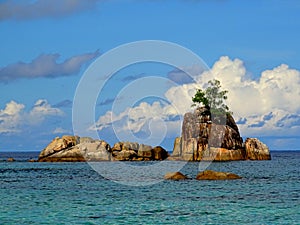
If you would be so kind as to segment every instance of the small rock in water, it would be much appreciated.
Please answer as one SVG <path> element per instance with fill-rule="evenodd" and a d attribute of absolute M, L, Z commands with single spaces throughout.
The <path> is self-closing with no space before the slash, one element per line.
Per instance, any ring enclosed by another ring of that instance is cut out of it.
<path fill-rule="evenodd" d="M 7 162 L 15 162 L 15 159 L 11 157 L 7 159 Z"/>
<path fill-rule="evenodd" d="M 236 179 L 240 179 L 243 178 L 237 175 L 232 173 L 222 172 L 215 171 L 209 170 L 205 170 L 207 171 L 200 172 L 196 177 L 197 180 L 225 180 Z"/>
<path fill-rule="evenodd" d="M 28 162 L 37 162 L 37 160 L 33 159 L 29 159 Z"/>
<path fill-rule="evenodd" d="M 189 178 L 183 174 L 179 172 L 168 172 L 170 173 L 166 173 L 166 176 L 165 174 L 164 179 L 169 180 L 184 180 Z"/>

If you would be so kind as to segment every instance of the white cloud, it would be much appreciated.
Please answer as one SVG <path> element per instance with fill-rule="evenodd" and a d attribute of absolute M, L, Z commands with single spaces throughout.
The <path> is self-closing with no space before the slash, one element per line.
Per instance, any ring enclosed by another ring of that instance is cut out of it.
<path fill-rule="evenodd" d="M 33 107 L 29 112 L 25 111 L 25 105 L 11 101 L 7 103 L 5 108 L 0 111 L 0 133 L 14 133 L 21 132 L 26 130 L 30 130 L 32 127 L 40 124 L 46 119 L 50 116 L 62 116 L 64 112 L 57 108 L 53 108 L 47 101 L 48 100 L 40 99 L 36 101 Z"/>
<path fill-rule="evenodd" d="M 300 72 L 296 70 L 290 69 L 287 65 L 283 64 L 271 70 L 268 70 L 263 72 L 260 80 L 258 84 L 258 87 L 261 92 L 261 96 L 265 105 L 267 109 L 278 109 L 286 110 L 290 112 L 300 112 L 300 108 L 298 103 L 300 99 Z"/>
<path fill-rule="evenodd" d="M 32 19 L 46 17 L 52 17 L 63 16 L 86 10 L 94 9 L 96 5 L 100 0 L 34 0 L 36 1 L 24 0 L 20 1 L 16 0 L 5 0 L 0 3 L 0 20 L 15 19 L 21 20 L 28 19 Z"/>
<path fill-rule="evenodd" d="M 202 87 L 201 86 L 193 83 L 194 84 L 185 84 L 181 86 L 176 86 L 172 87 L 165 93 L 165 97 L 170 101 L 171 105 L 175 107 L 177 112 L 176 113 L 180 115 L 184 115 L 186 112 L 191 111 L 191 105 L 193 104 L 192 100 L 192 96 L 195 94 L 197 89 Z"/>
<path fill-rule="evenodd" d="M 236 121 L 241 121 L 239 127 L 243 136 L 272 136 L 295 135 L 299 136 L 300 130 L 300 72 L 294 69 L 290 69 L 287 65 L 283 64 L 273 69 L 264 71 L 256 81 L 248 78 L 246 69 L 242 61 L 238 59 L 233 60 L 226 56 L 223 56 L 214 64 L 210 71 L 203 72 L 196 77 L 197 84 L 185 84 L 173 87 L 166 91 L 165 96 L 170 103 L 164 105 L 157 103 L 149 104 L 145 102 L 136 107 L 128 108 L 119 114 L 116 115 L 110 111 L 100 117 L 94 129 L 102 130 L 109 127 L 114 123 L 119 123 L 118 129 L 125 131 L 130 130 L 135 133 L 141 132 L 145 129 L 145 125 L 152 119 L 158 118 L 164 121 L 168 128 L 169 134 L 174 134 L 177 132 L 171 132 L 180 129 L 180 121 L 169 121 L 170 117 L 182 116 L 187 112 L 191 110 L 192 98 L 197 88 L 204 88 L 208 80 L 217 79 L 221 81 L 222 88 L 229 90 L 227 103 L 234 114 Z"/>
<path fill-rule="evenodd" d="M 202 82 L 206 82 L 211 79 L 215 78 L 220 80 L 223 88 L 229 90 L 228 99 L 228 104 L 233 112 L 236 120 L 246 120 L 246 123 L 238 125 L 243 135 L 260 135 L 264 136 L 273 135 L 288 135 L 295 134 L 296 131 L 300 131 L 299 126 L 299 120 L 300 106 L 298 103 L 300 99 L 300 72 L 294 69 L 290 69 L 288 66 L 283 64 L 271 70 L 267 70 L 263 72 L 258 80 L 251 80 L 246 76 L 247 72 L 242 61 L 238 59 L 232 60 L 228 57 L 221 57 L 219 61 L 213 66 L 210 73 L 205 73 L 198 78 Z"/>
<path fill-rule="evenodd" d="M 156 101 L 151 104 L 144 102 L 142 102 L 137 106 L 131 108 L 127 108 L 124 111 L 117 115 L 111 111 L 106 112 L 106 114 L 100 117 L 94 126 L 90 127 L 90 129 L 103 130 L 112 126 L 117 133 L 127 132 L 136 133 L 141 132 L 145 133 L 149 135 L 153 134 L 163 133 L 167 131 L 166 136 L 179 135 L 180 129 L 177 128 L 180 127 L 180 120 L 176 117 L 179 113 L 174 107 L 163 102 Z"/>
<path fill-rule="evenodd" d="M 0 111 L 0 133 L 15 133 L 20 131 L 19 129 L 19 125 L 21 121 L 22 113 L 25 106 L 23 104 L 19 104 L 14 101 L 9 101 L 11 102 L 7 103 L 5 108 L 1 110 Z"/>
<path fill-rule="evenodd" d="M 82 66 L 86 63 L 90 61 L 99 55 L 99 51 L 92 53 L 88 53 L 75 56 L 65 60 L 64 62 L 60 63 L 57 62 L 60 56 L 59 54 L 44 54 L 39 56 L 33 60 L 29 63 L 20 62 L 0 68 L 0 82 L 7 82 L 23 78 L 31 79 L 43 77 L 46 78 L 54 78 L 64 76 L 68 76 L 73 75 L 79 72 Z"/>
<path fill-rule="evenodd" d="M 45 99 L 40 99 L 38 100 L 37 100 L 32 109 L 29 113 L 28 116 L 28 122 L 32 124 L 38 124 L 42 122 L 46 117 L 51 116 L 62 116 L 64 112 L 57 108 L 53 108 Z"/>

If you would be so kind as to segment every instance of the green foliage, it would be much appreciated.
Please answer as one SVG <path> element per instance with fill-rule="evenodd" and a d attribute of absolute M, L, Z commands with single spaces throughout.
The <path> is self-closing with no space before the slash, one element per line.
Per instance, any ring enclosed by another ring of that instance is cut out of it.
<path fill-rule="evenodd" d="M 209 101 L 207 97 L 205 96 L 205 92 L 203 90 L 199 89 L 198 89 L 195 95 L 192 99 L 192 101 L 195 103 L 191 106 L 196 106 L 196 103 L 201 103 L 206 107 L 208 108 L 209 106 Z"/>
<path fill-rule="evenodd" d="M 193 103 L 195 103 L 191 106 L 196 106 L 197 103 L 202 105 L 211 111 L 211 113 L 215 115 L 219 115 L 223 114 L 230 113 L 229 108 L 225 103 L 224 100 L 226 100 L 228 91 L 226 90 L 221 90 L 220 80 L 213 79 L 215 80 L 210 80 L 208 83 L 208 87 L 204 90 L 198 89 L 195 95 L 192 99 Z"/>

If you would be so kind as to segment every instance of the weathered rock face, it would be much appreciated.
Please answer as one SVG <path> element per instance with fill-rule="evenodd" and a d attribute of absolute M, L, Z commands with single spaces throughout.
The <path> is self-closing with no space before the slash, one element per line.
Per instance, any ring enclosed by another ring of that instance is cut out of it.
<path fill-rule="evenodd" d="M 202 160 L 211 161 L 233 161 L 244 160 L 245 156 L 244 158 L 245 153 L 244 149 L 233 150 L 229 150 L 224 148 L 218 148 L 210 147 L 209 150 L 204 151 L 203 155 L 202 156 Z"/>
<path fill-rule="evenodd" d="M 206 170 L 206 171 L 201 172 L 197 175 L 196 179 L 199 180 L 221 180 L 236 179 L 240 179 L 243 178 L 235 174 L 231 173 L 223 172 L 219 172 L 210 170 Z"/>
<path fill-rule="evenodd" d="M 254 159 L 259 160 L 264 159 L 268 159 L 269 151 L 267 147 L 259 141 L 255 141 L 255 145 L 253 141 L 248 141 L 247 147 L 246 149 L 237 126 L 233 118 L 230 114 L 227 114 L 222 117 L 220 116 L 215 116 L 211 121 L 211 114 L 205 107 L 197 108 L 193 113 L 185 113 L 182 129 L 182 137 L 175 138 L 172 158 L 188 161 L 212 160 L 217 161 L 243 160 L 248 159 Z"/>
<path fill-rule="evenodd" d="M 41 162 L 72 162 L 95 161 L 111 161 L 115 160 L 122 161 L 134 161 L 163 160 L 167 158 L 168 154 L 166 150 L 161 147 L 157 147 L 153 148 L 147 145 L 130 142 L 118 142 L 111 148 L 109 144 L 102 140 L 93 140 L 92 138 L 84 137 L 83 138 L 72 136 L 64 136 L 61 138 L 56 138 L 40 153 L 38 161 Z"/>
<path fill-rule="evenodd" d="M 177 137 L 176 139 L 175 137 L 173 150 L 172 157 L 178 157 L 182 156 L 182 139 L 181 137 Z"/>
<path fill-rule="evenodd" d="M 233 150 L 241 149 L 243 145 L 243 141 L 241 137 L 237 126 L 233 118 L 230 114 L 224 116 L 224 118 L 215 118 L 216 123 L 211 121 L 210 118 L 211 117 L 210 113 L 206 108 L 202 107 L 203 108 L 198 108 L 192 113 L 186 113 L 184 117 L 182 128 L 182 137 L 175 140 L 173 153 L 174 157 L 181 156 L 182 160 L 186 160 L 197 161 L 203 160 L 205 154 L 207 159 L 212 156 L 217 155 L 217 153 L 213 152 L 209 152 L 211 148 L 220 148 L 224 149 Z"/>
<path fill-rule="evenodd" d="M 62 138 L 56 137 L 58 138 L 53 139 L 51 143 L 43 150 L 40 152 L 38 161 L 42 162 L 47 161 L 55 162 L 60 161 L 84 161 L 84 159 L 79 149 L 74 147 L 79 143 L 79 138 L 74 136 L 63 136 Z"/>
<path fill-rule="evenodd" d="M 109 144 L 104 141 L 100 140 L 94 140 L 90 138 L 82 138 L 75 136 L 64 136 L 61 138 L 56 138 L 40 153 L 38 161 L 41 162 L 74 162 L 93 161 L 97 161 L 110 160 L 110 154 L 109 152 L 110 148 Z"/>
<path fill-rule="evenodd" d="M 256 138 L 247 138 L 245 142 L 245 159 L 252 160 L 270 160 L 271 158 L 270 152 L 268 147 L 263 143 Z"/>
<path fill-rule="evenodd" d="M 155 160 L 164 160 L 168 157 L 168 153 L 165 149 L 160 146 L 157 146 L 153 148 L 152 151 L 153 156 L 151 157 Z"/>
<path fill-rule="evenodd" d="M 212 147 L 220 147 L 228 149 L 237 149 L 242 147 L 243 141 L 241 137 L 237 126 L 233 118 L 230 114 L 225 115 L 227 120 L 218 119 L 217 122 L 223 121 L 223 124 L 218 124 L 211 121 L 207 119 L 208 110 L 202 107 L 195 110 L 194 113 L 186 113 L 184 117 L 182 128 L 182 135 L 183 141 L 188 143 L 190 139 L 195 139 L 203 145 L 208 144 Z M 184 144 L 183 147 L 184 150 Z"/>
<path fill-rule="evenodd" d="M 111 148 L 109 144 L 102 140 L 89 141 L 85 140 L 84 141 L 86 142 L 81 142 L 81 138 L 80 140 L 80 144 L 79 144 L 75 147 L 77 147 L 81 150 L 80 151 L 86 160 L 87 161 L 110 161 L 111 159 L 111 154 L 110 152 Z"/>
<path fill-rule="evenodd" d="M 41 162 L 84 162 L 85 160 L 80 150 L 77 146 L 72 146 L 74 147 L 71 147 L 57 151 L 51 154 L 47 155 L 45 150 L 42 151 L 39 157 L 38 161 Z"/>
<path fill-rule="evenodd" d="M 74 146 L 78 144 L 79 142 L 79 138 L 74 136 L 63 136 L 62 138 L 56 137 L 58 138 L 53 139 L 51 143 L 40 153 L 39 158 L 43 158 L 49 156 L 50 156 L 56 153 Z"/>

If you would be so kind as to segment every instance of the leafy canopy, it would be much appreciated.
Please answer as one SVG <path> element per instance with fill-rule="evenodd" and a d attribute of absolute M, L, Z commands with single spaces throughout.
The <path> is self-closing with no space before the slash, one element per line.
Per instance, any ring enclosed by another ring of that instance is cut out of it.
<path fill-rule="evenodd" d="M 193 104 L 192 106 L 196 106 L 197 103 L 202 105 L 208 109 L 214 114 L 219 114 L 232 113 L 230 112 L 229 111 L 229 107 L 225 104 L 224 100 L 226 100 L 228 91 L 226 90 L 221 90 L 220 80 L 213 79 L 215 80 L 212 80 L 208 81 L 208 86 L 205 90 L 199 89 L 197 91 L 194 97 L 192 98 Z"/>

